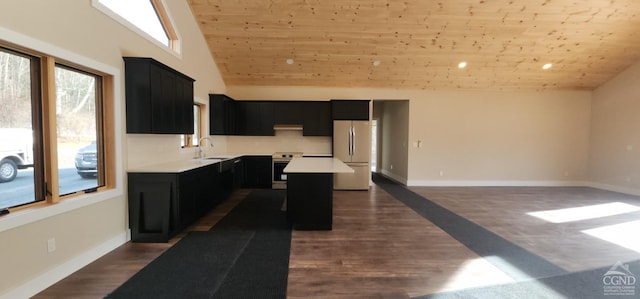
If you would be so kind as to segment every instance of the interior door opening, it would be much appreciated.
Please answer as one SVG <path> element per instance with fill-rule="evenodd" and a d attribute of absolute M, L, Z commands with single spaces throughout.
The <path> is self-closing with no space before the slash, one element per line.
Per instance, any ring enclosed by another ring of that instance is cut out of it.
<path fill-rule="evenodd" d="M 377 156 L 377 138 L 378 134 L 377 121 L 376 119 L 373 119 L 371 123 L 371 131 L 372 129 L 371 136 L 371 164 L 370 162 L 372 172 L 376 172 Z"/>

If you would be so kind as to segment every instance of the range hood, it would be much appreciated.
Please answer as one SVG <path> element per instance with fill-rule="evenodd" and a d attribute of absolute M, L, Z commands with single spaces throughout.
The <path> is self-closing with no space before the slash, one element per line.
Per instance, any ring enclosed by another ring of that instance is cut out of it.
<path fill-rule="evenodd" d="M 303 130 L 303 126 L 299 124 L 275 124 L 273 128 L 274 130 L 279 131 L 301 131 Z"/>

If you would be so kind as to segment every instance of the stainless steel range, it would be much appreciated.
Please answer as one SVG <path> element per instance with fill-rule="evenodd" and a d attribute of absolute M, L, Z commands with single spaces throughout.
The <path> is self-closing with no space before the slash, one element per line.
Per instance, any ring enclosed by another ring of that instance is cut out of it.
<path fill-rule="evenodd" d="M 272 155 L 272 189 L 286 189 L 287 175 L 283 173 L 284 168 L 285 168 L 291 159 L 304 156 L 302 152 L 277 152 Z"/>

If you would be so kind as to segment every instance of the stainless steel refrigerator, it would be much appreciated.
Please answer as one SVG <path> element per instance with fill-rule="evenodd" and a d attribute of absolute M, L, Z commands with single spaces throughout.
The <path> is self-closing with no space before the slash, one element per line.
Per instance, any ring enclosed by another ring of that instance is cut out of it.
<path fill-rule="evenodd" d="M 355 173 L 342 173 L 334 175 L 334 189 L 339 190 L 368 190 L 371 174 L 370 166 L 371 144 L 371 125 L 369 121 L 335 120 L 333 126 L 334 130 L 333 135 L 333 155 L 345 163 L 350 167 L 354 169 Z"/>

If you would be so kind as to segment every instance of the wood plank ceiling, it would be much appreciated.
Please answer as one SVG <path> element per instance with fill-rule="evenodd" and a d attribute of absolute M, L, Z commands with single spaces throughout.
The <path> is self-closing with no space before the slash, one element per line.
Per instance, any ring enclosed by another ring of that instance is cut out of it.
<path fill-rule="evenodd" d="M 187 0 L 227 85 L 244 86 L 249 85 L 400 88 L 404 89 L 527 90 L 564 89 L 592 90 L 640 59 L 640 0 L 454 0 L 450 1 L 404 0 Z M 457 64 L 466 60 L 467 68 L 460 69 Z M 548 62 L 554 65 L 546 71 L 541 67 Z M 292 64 L 287 64 L 287 59 L 294 59 Z"/>

